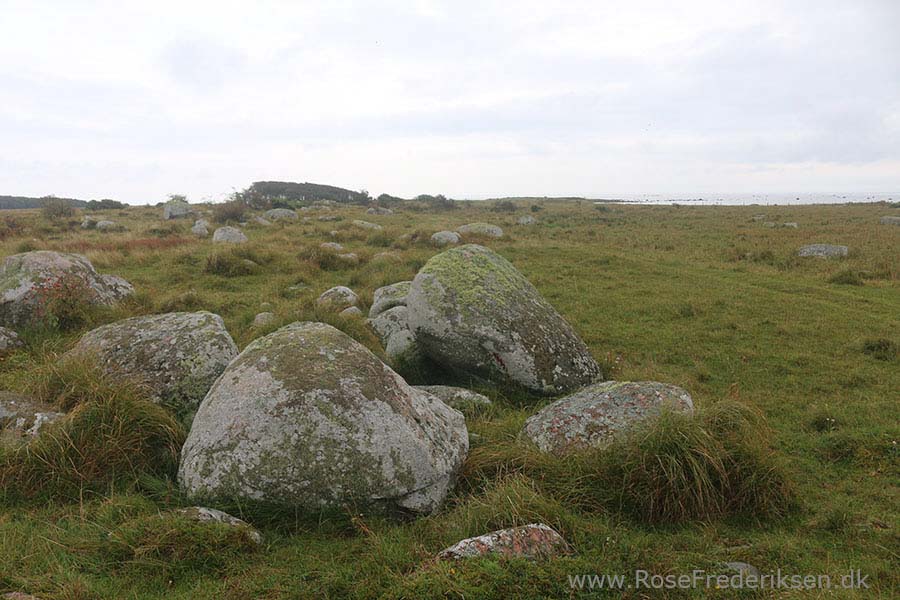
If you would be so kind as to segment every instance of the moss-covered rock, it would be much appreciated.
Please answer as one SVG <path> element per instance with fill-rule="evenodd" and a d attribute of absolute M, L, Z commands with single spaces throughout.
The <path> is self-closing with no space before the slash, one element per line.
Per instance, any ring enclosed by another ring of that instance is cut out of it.
<path fill-rule="evenodd" d="M 467 430 L 462 415 L 429 394 L 414 389 L 363 346 L 330 325 L 305 322 L 291 324 L 251 343 L 227 368 L 202 403 L 183 449 L 179 475 L 180 485 L 190 497 L 221 501 L 244 499 L 314 511 L 351 504 L 360 508 L 418 513 L 431 513 L 444 499 L 468 450 Z"/>
<path fill-rule="evenodd" d="M 376 289 L 374 293 L 373 302 L 369 312 L 369 317 L 373 318 L 387 310 L 397 306 L 405 306 L 407 297 L 411 286 L 412 281 L 402 281 Z"/>
<path fill-rule="evenodd" d="M 192 414 L 216 379 L 238 353 L 236 345 L 225 328 L 222 318 L 209 312 L 181 312 L 131 318 L 100 327 L 85 334 L 66 357 L 87 356 L 94 357 L 106 372 L 119 374 L 137 381 L 146 386 L 154 400 L 172 408 L 176 414 L 187 417 Z"/>
<path fill-rule="evenodd" d="M 488 249 L 477 245 L 466 245 L 448 250 L 430 259 L 416 276 L 407 299 L 409 326 L 419 345 L 427 355 L 438 363 L 464 373 L 483 377 L 501 383 L 512 382 L 535 392 L 550 395 L 568 392 L 593 382 L 601 376 L 600 369 L 585 345 L 565 320 L 543 299 L 538 291 L 505 259 Z"/>
<path fill-rule="evenodd" d="M 677 411 L 693 412 L 692 397 L 683 389 L 673 385 L 655 382 L 622 382 L 608 381 L 589 386 L 549 405 L 528 419 L 523 429 L 523 435 L 545 453 L 562 454 L 572 451 L 604 446 L 612 440 L 615 435 L 644 420 L 658 416 L 664 408 Z"/>
<path fill-rule="evenodd" d="M 6 257 L 0 265 L 0 325 L 15 327 L 19 325 L 32 325 L 38 323 L 44 316 L 42 312 L 50 301 L 59 300 L 97 305 L 111 305 L 134 291 L 131 285 L 121 278 L 99 275 L 88 259 L 80 255 L 46 251 L 35 251 Z M 78 297 L 60 298 L 60 294 L 73 294 L 77 290 Z"/>

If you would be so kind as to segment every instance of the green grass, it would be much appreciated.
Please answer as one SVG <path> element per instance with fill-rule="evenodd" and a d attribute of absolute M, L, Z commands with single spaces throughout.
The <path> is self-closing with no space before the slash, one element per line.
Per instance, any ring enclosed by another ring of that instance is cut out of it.
<path fill-rule="evenodd" d="M 457 210 L 437 212 L 399 208 L 394 216 L 365 215 L 361 206 L 335 209 L 341 221 L 300 221 L 244 228 L 251 242 L 237 249 L 192 237 L 189 222 L 163 223 L 158 209 L 131 208 L 115 214 L 128 233 L 82 231 L 79 219 L 49 222 L 37 211 L 13 212 L 17 227 L 1 230 L 0 256 L 36 248 L 84 253 L 101 272 L 122 275 L 136 286 L 137 297 L 69 332 L 29 331 L 24 349 L 0 360 L 0 388 L 31 393 L 58 406 L 77 407 L 65 425 L 30 458 L 2 456 L 3 499 L 0 505 L 0 591 L 21 590 L 46 598 L 448 598 L 645 597 L 646 590 L 587 594 L 570 591 L 567 576 L 588 573 L 630 574 L 638 568 L 662 574 L 712 570 L 722 561 L 746 561 L 765 571 L 840 575 L 855 567 L 869 575 L 870 590 L 747 592 L 746 597 L 892 597 L 898 588 L 900 424 L 897 415 L 900 385 L 900 231 L 877 222 L 894 209 L 878 204 L 793 207 L 667 207 L 603 205 L 602 210 L 587 202 L 542 202 L 535 226 L 515 225 L 533 202 L 521 201 L 516 211 L 492 212 L 489 205 L 465 204 Z M 618 441 L 608 452 L 558 459 L 537 455 L 517 438 L 523 421 L 547 402 L 500 389 L 480 387 L 495 403 L 468 416 L 473 447 L 460 481 L 441 513 L 403 524 L 358 514 L 298 515 L 234 509 L 263 532 L 265 547 L 254 551 L 224 529 L 186 524 L 166 511 L 186 503 L 170 480 L 173 447 L 184 433 L 140 398 L 140 390 L 123 390 L 86 370 L 55 368 L 55 361 L 87 327 L 127 316 L 176 310 L 209 310 L 220 314 L 240 347 L 268 331 L 250 327 L 263 302 L 271 304 L 280 325 L 299 319 L 326 320 L 378 351 L 377 341 L 359 319 L 346 319 L 317 310 L 314 298 L 332 285 L 349 285 L 368 304 L 376 287 L 411 278 L 435 251 L 427 242 L 432 232 L 482 220 L 504 227 L 506 237 L 485 242 L 513 263 L 579 332 L 611 379 L 666 381 L 689 389 L 699 410 L 694 418 L 671 415 Z M 573 546 L 573 555 L 542 562 L 484 559 L 452 564 L 435 562 L 435 553 L 464 537 L 537 520 L 555 526 Z M 798 259 L 796 249 L 808 243 L 846 244 L 851 255 L 841 260 Z M 650 597 L 735 597 L 733 590 L 651 590 Z M 360 258 L 357 265 L 338 263 L 318 246 L 335 240 Z M 762 211 L 773 222 L 798 222 L 799 228 L 766 228 L 750 217 Z M 349 225 L 354 218 L 380 223 L 385 229 L 375 235 Z"/>

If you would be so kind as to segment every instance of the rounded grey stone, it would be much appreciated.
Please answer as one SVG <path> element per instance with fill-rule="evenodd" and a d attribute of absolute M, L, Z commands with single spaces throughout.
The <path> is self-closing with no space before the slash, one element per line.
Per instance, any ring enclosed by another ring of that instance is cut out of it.
<path fill-rule="evenodd" d="M 218 228 L 214 233 L 212 240 L 215 243 L 243 243 L 248 241 L 248 239 L 242 231 L 234 227 L 228 226 Z"/>
<path fill-rule="evenodd" d="M 317 305 L 323 307 L 330 308 L 336 310 L 342 310 L 351 306 L 356 306 L 359 301 L 357 294 L 352 290 L 345 286 L 335 286 L 322 293 L 317 300 Z"/>
<path fill-rule="evenodd" d="M 457 245 L 460 241 L 460 236 L 458 233 L 450 231 L 440 231 L 433 234 L 430 239 L 433 245 L 438 247 L 442 247 L 450 245 Z"/>
<path fill-rule="evenodd" d="M 480 406 L 488 406 L 492 404 L 491 400 L 482 394 L 463 388 L 459 387 L 440 385 L 422 385 L 414 387 L 436 396 L 446 404 L 458 410 L 462 410 Z"/>
<path fill-rule="evenodd" d="M 503 237 L 504 233 L 500 227 L 492 224 L 480 222 L 476 222 L 458 227 L 456 231 L 461 234 L 466 235 L 477 235 L 496 238 Z"/>
<path fill-rule="evenodd" d="M 373 303 L 369 312 L 369 317 L 372 318 L 389 309 L 398 306 L 405 306 L 407 298 L 412 282 L 410 281 L 402 281 L 376 289 L 373 298 Z"/>
<path fill-rule="evenodd" d="M 844 257 L 848 255 L 848 247 L 842 245 L 820 244 L 804 245 L 798 252 L 798 256 L 805 257 L 831 258 L 838 257 Z"/>
<path fill-rule="evenodd" d="M 276 208 L 266 211 L 264 214 L 265 218 L 271 221 L 288 220 L 296 220 L 300 217 L 294 210 L 282 208 Z"/>

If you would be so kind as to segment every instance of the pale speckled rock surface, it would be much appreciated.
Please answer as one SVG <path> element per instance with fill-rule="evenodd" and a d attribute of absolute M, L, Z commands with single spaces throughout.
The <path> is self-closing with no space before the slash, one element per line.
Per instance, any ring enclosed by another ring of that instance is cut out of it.
<path fill-rule="evenodd" d="M 99 275 L 88 259 L 81 255 L 44 251 L 35 251 L 6 257 L 0 265 L 0 325 L 12 326 L 26 325 L 39 318 L 41 297 L 44 291 L 62 278 L 73 277 L 84 283 L 87 302 L 98 305 L 111 305 L 132 292 L 133 288 L 124 280 L 117 277 Z"/>
<path fill-rule="evenodd" d="M 848 247 L 842 245 L 820 244 L 804 245 L 798 252 L 798 256 L 805 257 L 831 258 L 838 257 L 844 257 L 848 255 Z"/>
<path fill-rule="evenodd" d="M 615 435 L 644 420 L 658 416 L 664 407 L 677 411 L 693 412 L 692 398 L 685 390 L 673 385 L 655 382 L 622 382 L 608 381 L 592 385 L 554 402 L 526 420 L 522 433 L 543 452 L 561 454 L 572 451 L 600 447 L 611 441 Z"/>
<path fill-rule="evenodd" d="M 184 312 L 136 317 L 103 326 L 85 334 L 67 356 L 93 356 L 105 371 L 124 375 L 147 386 L 154 400 L 171 407 L 177 414 L 189 415 L 201 401 L 214 381 L 237 354 L 237 348 L 219 316 L 208 312 Z"/>
<path fill-rule="evenodd" d="M 415 277 L 407 299 L 409 326 L 423 352 L 437 363 L 467 374 L 475 375 L 500 383 L 512 382 L 538 393 L 553 395 L 575 390 L 596 380 L 601 376 L 600 369 L 583 342 L 568 324 L 513 265 L 489 249 L 476 245 L 466 245 L 448 250 L 430 259 Z"/>
<path fill-rule="evenodd" d="M 7 392 L 0 392 L 0 447 L 9 448 L 14 448 L 25 444 L 37 436 L 45 425 L 52 423 L 65 416 L 65 414 L 57 411 L 52 407 L 15 393 Z"/>
<path fill-rule="evenodd" d="M 405 367 L 414 368 L 421 365 L 424 357 L 408 325 L 408 308 L 402 304 L 383 311 L 375 317 L 367 320 L 369 324 L 378 336 L 385 350 L 385 355 L 391 365 L 398 367 Z"/>
<path fill-rule="evenodd" d="M 382 207 L 371 207 L 367 209 L 366 213 L 372 215 L 379 215 L 384 216 L 393 215 L 394 211 L 388 208 Z"/>
<path fill-rule="evenodd" d="M 107 220 L 101 220 L 96 223 L 96 229 L 100 231 L 111 232 L 119 232 L 127 230 L 124 226 L 113 221 Z"/>
<path fill-rule="evenodd" d="M 479 222 L 462 225 L 456 229 L 457 232 L 464 235 L 476 235 L 497 238 L 503 237 L 504 233 L 502 229 L 499 226 L 487 223 Z"/>
<path fill-rule="evenodd" d="M 23 343 L 16 332 L 10 329 L 4 327 L 0 327 L 0 356 L 12 350 L 22 347 Z"/>
<path fill-rule="evenodd" d="M 437 397 L 446 404 L 458 410 L 463 410 L 479 406 L 488 406 L 492 404 L 491 400 L 482 394 L 464 388 L 451 386 L 439 385 L 422 385 L 415 388 L 428 392 Z"/>
<path fill-rule="evenodd" d="M 263 539 L 259 531 L 246 522 L 225 512 L 212 508 L 197 506 L 174 509 L 174 513 L 192 520 L 203 523 L 219 523 L 239 528 L 245 531 L 249 539 L 257 545 L 262 545 Z"/>
<path fill-rule="evenodd" d="M 360 318 L 364 316 L 364 312 L 356 306 L 352 306 L 347 308 L 346 308 L 339 313 L 341 316 L 348 317 Z"/>
<path fill-rule="evenodd" d="M 270 221 L 289 220 L 297 220 L 299 217 L 298 213 L 290 209 L 280 208 L 277 208 L 266 211 L 263 216 Z"/>
<path fill-rule="evenodd" d="M 444 247 L 450 245 L 455 245 L 459 243 L 461 238 L 458 233 L 451 231 L 440 231 L 433 234 L 430 239 L 433 245 L 437 247 Z"/>
<path fill-rule="evenodd" d="M 260 328 L 268 326 L 272 324 L 276 321 L 276 315 L 272 312 L 261 312 L 255 316 L 254 321 L 253 319 L 252 327 L 256 328 Z"/>
<path fill-rule="evenodd" d="M 353 220 L 352 223 L 353 225 L 364 229 L 375 230 L 381 230 L 384 228 L 380 225 L 362 220 Z"/>
<path fill-rule="evenodd" d="M 201 405 L 183 449 L 179 473 L 180 486 L 191 497 L 212 499 L 241 498 L 313 510 L 353 503 L 379 510 L 430 513 L 442 503 L 468 451 L 468 438 L 463 416 L 431 395 L 417 391 L 360 344 L 328 324 L 303 322 L 291 324 L 250 344 L 227 368 Z"/>
<path fill-rule="evenodd" d="M 198 219 L 191 228 L 191 232 L 195 235 L 199 237 L 207 237 L 209 234 L 209 222 L 205 219 Z"/>
<path fill-rule="evenodd" d="M 190 217 L 193 213 L 193 210 L 189 203 L 177 201 L 170 201 L 165 204 L 163 208 L 163 219 L 168 220 Z"/>
<path fill-rule="evenodd" d="M 359 298 L 355 292 L 346 286 L 336 286 L 327 290 L 320 295 L 317 300 L 317 305 L 335 310 L 342 310 L 351 306 L 355 306 L 359 303 Z"/>
<path fill-rule="evenodd" d="M 517 218 L 517 225 L 532 225 L 537 223 L 537 220 L 533 216 L 529 215 L 525 215 Z"/>
<path fill-rule="evenodd" d="M 545 558 L 569 553 L 569 547 L 561 535 L 546 524 L 536 523 L 523 526 L 495 531 L 484 535 L 465 539 L 440 552 L 438 558 L 444 560 L 454 560 L 492 556 L 533 559 Z"/>
<path fill-rule="evenodd" d="M 376 289 L 374 293 L 372 305 L 369 312 L 369 317 L 373 318 L 385 311 L 396 306 L 405 306 L 408 293 L 412 283 L 411 281 L 402 281 Z"/>
<path fill-rule="evenodd" d="M 212 240 L 215 243 L 243 243 L 248 241 L 248 239 L 242 231 L 234 227 L 228 226 L 218 228 L 214 233 Z"/>
<path fill-rule="evenodd" d="M 341 252 L 345 249 L 340 243 L 334 242 L 324 242 L 320 244 L 320 248 L 326 250 L 337 252 Z"/>

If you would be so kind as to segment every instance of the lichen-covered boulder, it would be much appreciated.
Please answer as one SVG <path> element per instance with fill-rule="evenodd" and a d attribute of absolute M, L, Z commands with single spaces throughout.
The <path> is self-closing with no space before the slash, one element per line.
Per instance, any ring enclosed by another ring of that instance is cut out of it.
<path fill-rule="evenodd" d="M 384 229 L 381 225 L 369 222 L 362 220 L 353 220 L 352 223 L 354 226 L 365 229 L 374 230 L 378 231 Z"/>
<path fill-rule="evenodd" d="M 222 524 L 237 528 L 244 532 L 251 541 L 257 545 L 262 545 L 263 539 L 259 531 L 246 522 L 225 512 L 212 508 L 196 506 L 174 509 L 174 513 L 187 519 L 201 523 L 215 523 Z"/>
<path fill-rule="evenodd" d="M 251 343 L 227 368 L 200 406 L 182 453 L 179 475 L 180 486 L 191 497 L 214 499 L 247 499 L 310 510 L 348 505 L 388 512 L 430 513 L 442 503 L 469 449 L 463 416 L 434 397 L 413 388 L 362 345 L 331 326 L 320 323 L 293 323 Z"/>
<path fill-rule="evenodd" d="M 561 454 L 576 450 L 601 447 L 610 442 L 615 435 L 647 419 L 658 416 L 664 408 L 684 412 L 693 412 L 692 397 L 683 389 L 673 385 L 655 382 L 622 382 L 608 381 L 592 385 L 552 403 L 526 420 L 522 433 L 543 452 Z"/>
<path fill-rule="evenodd" d="M 538 523 L 524 526 L 495 531 L 484 535 L 465 539 L 439 553 L 438 558 L 442 560 L 454 560 L 492 556 L 532 559 L 547 558 L 569 552 L 569 547 L 562 536 L 546 524 Z"/>
<path fill-rule="evenodd" d="M 501 238 L 504 234 L 502 228 L 492 224 L 480 222 L 463 225 L 457 228 L 457 232 L 464 235 L 473 235 L 497 238 Z"/>
<path fill-rule="evenodd" d="M 900 216 L 884 216 L 880 218 L 880 224 L 891 225 L 895 225 L 900 226 Z"/>
<path fill-rule="evenodd" d="M 265 218 L 271 221 L 288 220 L 296 220 L 300 217 L 294 210 L 282 208 L 276 208 L 266 211 L 264 214 Z"/>
<path fill-rule="evenodd" d="M 459 387 L 440 385 L 421 385 L 415 387 L 436 396 L 446 404 L 458 410 L 464 411 L 472 408 L 488 406 L 492 404 L 491 400 L 487 397 L 474 391 Z"/>
<path fill-rule="evenodd" d="M 350 306 L 350 307 L 343 309 L 339 314 L 344 317 L 353 318 L 360 318 L 364 316 L 364 314 L 361 309 L 356 306 Z"/>
<path fill-rule="evenodd" d="M 169 220 L 190 217 L 193 213 L 193 209 L 187 202 L 179 201 L 170 201 L 165 204 L 163 208 L 163 217 L 165 220 Z"/>
<path fill-rule="evenodd" d="M 195 222 L 190 231 L 195 235 L 199 237 L 207 237 L 209 234 L 209 222 L 205 219 L 200 219 L 195 221 Z"/>
<path fill-rule="evenodd" d="M 317 300 L 318 306 L 335 310 L 342 310 L 351 306 L 355 306 L 359 303 L 359 298 L 355 292 L 346 286 L 335 286 L 322 293 Z"/>
<path fill-rule="evenodd" d="M 146 386 L 153 400 L 170 407 L 179 415 L 188 416 L 195 410 L 215 380 L 238 353 L 236 345 L 227 331 L 220 316 L 207 312 L 180 312 L 130 318 L 100 327 L 85 334 L 66 357 L 92 357 L 104 371 L 125 376 Z"/>
<path fill-rule="evenodd" d="M 4 327 L 0 327 L 0 356 L 19 348 L 23 346 L 23 343 L 16 332 L 10 329 Z"/>
<path fill-rule="evenodd" d="M 442 247 L 450 245 L 455 245 L 459 243 L 461 238 L 458 233 L 450 231 L 440 231 L 433 234 L 430 239 L 433 245 L 437 247 Z"/>
<path fill-rule="evenodd" d="M 112 305 L 133 291 L 132 286 L 120 278 L 100 275 L 87 258 L 80 255 L 45 251 L 34 251 L 6 257 L 0 265 L 0 325 L 12 326 L 27 325 L 42 318 L 42 308 L 49 297 L 53 296 L 60 285 L 65 284 L 66 289 L 81 288 L 78 300 L 95 305 Z"/>
<path fill-rule="evenodd" d="M 476 245 L 466 245 L 448 250 L 431 258 L 415 277 L 407 298 L 409 327 L 425 354 L 440 364 L 464 373 L 478 376 L 501 383 L 512 382 L 538 393 L 550 395 L 568 392 L 593 382 L 601 376 L 600 368 L 583 342 L 568 324 L 513 265 L 489 249 Z"/>
<path fill-rule="evenodd" d="M 385 311 L 396 306 L 405 306 L 407 297 L 412 283 L 411 281 L 403 281 L 376 289 L 374 293 L 373 302 L 369 312 L 369 317 L 373 318 Z"/>
<path fill-rule="evenodd" d="M 808 257 L 827 258 L 844 257 L 848 255 L 848 247 L 842 245 L 820 244 L 804 245 L 798 252 L 799 257 Z"/>
<path fill-rule="evenodd" d="M 244 233 L 239 229 L 229 226 L 224 226 L 215 230 L 212 240 L 215 243 L 243 243 L 248 241 L 248 239 Z"/>
<path fill-rule="evenodd" d="M 38 435 L 44 426 L 61 418 L 66 415 L 48 406 L 21 395 L 10 392 L 0 392 L 0 447 L 11 449 L 25 444 Z"/>
<path fill-rule="evenodd" d="M 424 357 L 408 324 L 408 310 L 406 306 L 399 305 L 383 311 L 375 317 L 368 319 L 368 323 L 378 336 L 384 348 L 386 357 L 389 363 L 396 368 L 415 368 L 422 364 Z"/>
<path fill-rule="evenodd" d="M 517 219 L 517 225 L 532 225 L 537 223 L 537 220 L 533 216 L 529 215 L 523 215 Z"/>

